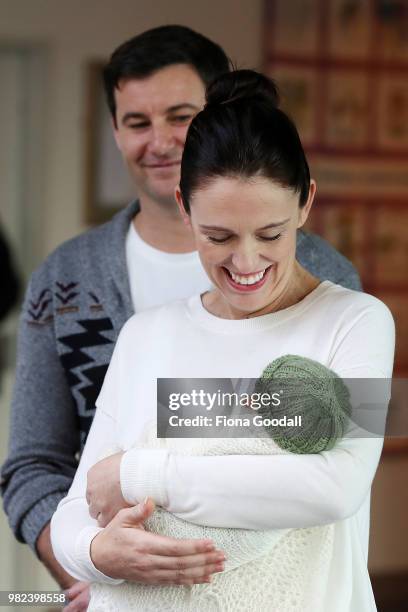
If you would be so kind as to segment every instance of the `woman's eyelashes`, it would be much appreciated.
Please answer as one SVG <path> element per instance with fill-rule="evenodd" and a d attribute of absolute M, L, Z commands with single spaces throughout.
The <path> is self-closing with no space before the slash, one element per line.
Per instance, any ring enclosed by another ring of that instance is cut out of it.
<path fill-rule="evenodd" d="M 211 236 L 206 236 L 206 239 L 213 243 L 219 244 L 227 242 L 231 237 L 231 236 L 224 237 L 222 238 L 218 238 Z"/>
<path fill-rule="evenodd" d="M 259 239 L 266 241 L 272 241 L 277 240 L 281 237 L 282 233 L 279 233 L 273 236 L 259 236 Z"/>
<path fill-rule="evenodd" d="M 209 236 L 207 234 L 206 238 L 211 242 L 217 244 L 222 244 L 227 242 L 234 237 L 232 236 L 219 237 Z M 273 236 L 257 236 L 257 240 L 258 239 L 262 241 L 273 241 L 277 240 L 281 237 L 282 233 L 279 233 Z"/>

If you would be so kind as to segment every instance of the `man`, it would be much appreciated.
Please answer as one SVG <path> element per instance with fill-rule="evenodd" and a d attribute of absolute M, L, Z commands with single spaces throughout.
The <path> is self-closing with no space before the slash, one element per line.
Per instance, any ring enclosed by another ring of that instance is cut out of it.
<path fill-rule="evenodd" d="M 5 508 L 17 539 L 28 543 L 64 588 L 75 582 L 60 567 L 53 556 L 49 536 L 49 522 L 58 503 L 67 493 L 77 466 L 78 458 L 94 415 L 95 405 L 119 330 L 133 312 L 206 290 L 210 284 L 201 268 L 189 231 L 179 216 L 173 191 L 178 182 L 181 156 L 189 123 L 204 104 L 205 87 L 213 78 L 229 69 L 228 59 L 219 46 L 183 26 L 166 26 L 151 30 L 126 42 L 114 52 L 104 74 L 105 86 L 116 141 L 135 183 L 138 199 L 108 223 L 68 242 L 55 251 L 33 275 L 26 295 L 21 324 L 11 427 L 9 456 L 3 468 L 2 488 Z M 160 554 L 168 561 L 167 582 L 179 584 L 186 580 L 204 581 L 213 571 L 219 557 L 202 542 L 174 541 L 138 530 L 121 530 L 131 539 L 133 555 L 143 532 L 142 558 L 147 550 L 156 557 L 147 574 L 140 572 L 138 580 L 160 584 Z M 350 263 L 319 238 L 301 233 L 298 238 L 297 257 L 316 276 L 359 289 L 358 276 Z M 131 509 L 116 520 L 141 527 L 143 519 L 153 509 L 145 504 L 138 510 Z M 104 464 L 107 483 L 110 469 L 115 480 L 117 472 L 117 457 Z M 82 588 L 75 586 L 71 593 L 75 594 Z"/>

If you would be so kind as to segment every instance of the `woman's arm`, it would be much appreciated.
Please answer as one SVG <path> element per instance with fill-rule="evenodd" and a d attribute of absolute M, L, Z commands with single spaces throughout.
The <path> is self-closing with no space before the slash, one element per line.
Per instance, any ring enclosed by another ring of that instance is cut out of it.
<path fill-rule="evenodd" d="M 81 460 L 73 482 L 68 494 L 60 503 L 51 521 L 51 540 L 55 556 L 59 563 L 73 576 L 79 580 L 104 582 L 115 584 L 122 581 L 112 579 L 97 570 L 90 557 L 90 545 L 95 536 L 102 530 L 98 525 L 97 521 L 89 515 L 88 506 L 85 496 L 87 473 L 91 466 L 98 461 L 107 448 L 114 446 L 114 437 L 115 425 L 113 419 L 102 410 L 98 409 L 92 424 Z"/>
<path fill-rule="evenodd" d="M 221 571 L 220 560 L 222 556 L 208 540 L 177 539 L 150 533 L 143 528 L 143 521 L 155 510 L 152 502 L 133 508 L 124 509 L 103 529 L 99 527 L 97 521 L 90 516 L 86 496 L 87 472 L 110 449 L 117 447 L 117 426 L 115 408 L 120 405 L 121 373 L 121 335 L 116 345 L 98 402 L 98 406 L 78 469 L 68 495 L 60 503 L 51 521 L 51 540 L 55 556 L 67 572 L 79 580 L 102 582 L 116 584 L 125 579 L 148 584 L 185 584 L 206 582 L 208 577 L 216 571 Z"/>
<path fill-rule="evenodd" d="M 341 520 L 355 513 L 363 502 L 370 488 L 381 455 L 382 439 L 352 439 L 343 441 L 332 450 L 315 455 L 248 456 L 236 455 L 213 457 L 182 457 L 161 452 L 155 457 L 151 454 L 147 458 L 143 451 L 128 451 L 133 464 L 132 495 L 140 496 L 153 494 L 148 482 L 156 482 L 155 492 L 156 502 L 180 518 L 197 524 L 218 527 L 235 527 L 247 529 L 280 529 L 320 525 Z M 130 503 L 130 495 L 123 491 L 125 499 Z M 161 487 L 156 486 L 161 479 Z"/>
<path fill-rule="evenodd" d="M 121 485 L 124 498 L 130 503 L 147 495 L 153 495 L 156 502 L 179 517 L 198 524 L 222 527 L 235 527 L 251 529 L 288 528 L 319 525 L 341 520 L 355 513 L 364 501 L 370 489 L 380 457 L 383 441 L 381 437 L 371 438 L 342 439 L 333 450 L 314 455 L 182 457 L 159 451 L 130 450 L 123 456 L 121 464 Z M 329 366 L 344 378 L 386 378 L 391 376 L 394 350 L 394 325 L 392 317 L 385 306 L 378 302 L 366 310 L 350 326 L 334 346 Z M 156 483 L 154 492 L 149 485 L 150 481 Z"/>

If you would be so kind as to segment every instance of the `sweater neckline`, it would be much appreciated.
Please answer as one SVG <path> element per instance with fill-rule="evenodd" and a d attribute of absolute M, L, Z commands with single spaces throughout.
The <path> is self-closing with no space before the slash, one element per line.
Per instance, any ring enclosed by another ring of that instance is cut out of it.
<path fill-rule="evenodd" d="M 129 274 L 126 259 L 126 237 L 128 230 L 133 218 L 140 209 L 138 200 L 135 200 L 126 207 L 118 212 L 106 225 L 108 232 L 106 243 L 106 248 L 102 250 L 102 256 L 104 260 L 104 270 L 110 270 L 111 281 L 116 288 L 119 300 L 123 305 L 125 312 L 125 321 L 134 314 L 134 309 L 131 297 Z"/>
<path fill-rule="evenodd" d="M 321 282 L 317 287 L 297 303 L 284 309 L 256 317 L 240 319 L 227 319 L 219 317 L 209 312 L 204 306 L 202 302 L 202 295 L 195 295 L 188 299 L 185 304 L 189 318 L 205 328 L 219 333 L 230 334 L 249 333 L 255 331 L 261 331 L 276 325 L 279 325 L 293 317 L 298 316 L 320 298 L 324 294 L 336 285 L 330 281 L 326 280 Z"/>

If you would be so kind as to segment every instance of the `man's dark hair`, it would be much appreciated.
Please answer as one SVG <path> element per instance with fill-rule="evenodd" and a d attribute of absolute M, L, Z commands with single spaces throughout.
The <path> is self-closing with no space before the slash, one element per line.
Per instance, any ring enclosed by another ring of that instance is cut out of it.
<path fill-rule="evenodd" d="M 188 130 L 181 165 L 180 188 L 186 210 L 190 211 L 190 200 L 195 191 L 210 184 L 216 177 L 229 177 L 248 178 L 259 176 L 269 179 L 277 184 L 291 189 L 298 194 L 300 208 L 306 204 L 310 187 L 310 172 L 303 148 L 296 127 L 292 121 L 279 107 L 279 96 L 275 84 L 265 76 L 250 70 L 237 70 L 222 75 L 213 81 L 207 90 L 206 97 L 207 103 L 203 110 L 195 116 Z"/>
<path fill-rule="evenodd" d="M 116 105 L 114 91 L 121 79 L 139 79 L 147 77 L 162 68 L 176 64 L 187 64 L 194 68 L 206 86 L 215 78 L 221 74 L 229 71 L 229 60 L 222 48 L 204 36 L 187 27 L 178 25 L 167 25 L 148 30 L 134 37 L 120 45 L 113 53 L 103 72 L 104 86 L 108 104 L 112 117 L 116 123 Z"/>

